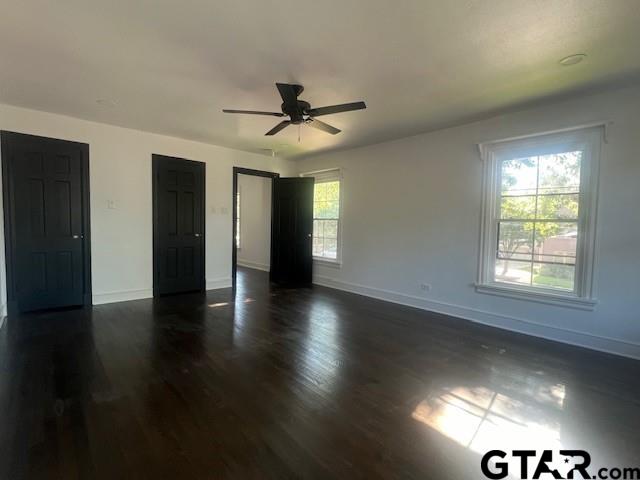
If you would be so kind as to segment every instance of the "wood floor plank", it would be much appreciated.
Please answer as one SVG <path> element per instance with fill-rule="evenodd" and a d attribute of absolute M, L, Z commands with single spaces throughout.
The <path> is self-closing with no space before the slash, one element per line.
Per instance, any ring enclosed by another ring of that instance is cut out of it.
<path fill-rule="evenodd" d="M 230 289 L 97 306 L 90 309 L 32 313 L 9 319 L 0 333 L 0 404 L 5 420 L 0 426 L 0 479 L 52 478 L 221 479 L 255 478 L 438 479 L 480 478 L 480 455 L 490 446 L 524 442 L 590 451 L 595 466 L 640 466 L 640 362 L 629 360 L 477 325 L 462 320 L 321 287 L 293 290 L 270 286 L 267 273 L 239 268 L 237 291 Z"/>

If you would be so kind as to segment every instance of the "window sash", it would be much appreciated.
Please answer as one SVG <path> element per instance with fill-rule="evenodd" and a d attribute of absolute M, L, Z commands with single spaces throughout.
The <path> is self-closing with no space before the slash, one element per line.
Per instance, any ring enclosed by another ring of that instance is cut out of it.
<path fill-rule="evenodd" d="M 338 217 L 322 218 L 313 216 L 313 221 L 337 221 L 337 231 L 336 238 L 328 238 L 336 241 L 336 258 L 324 256 L 313 255 L 314 260 L 323 261 L 333 263 L 340 263 L 342 258 L 342 245 L 341 241 L 342 225 L 343 191 L 342 179 L 340 170 L 334 169 L 306 173 L 301 175 L 314 177 L 316 185 L 324 183 L 339 182 Z M 324 240 L 329 237 L 321 236 L 317 236 L 314 230 L 312 238 L 320 238 Z M 314 213 L 316 203 L 314 200 Z"/>
<path fill-rule="evenodd" d="M 580 207 L 583 196 L 581 195 L 584 190 L 584 160 L 587 155 L 586 146 L 570 143 L 553 142 L 554 147 L 537 149 L 536 151 L 545 153 L 529 155 L 530 157 L 563 153 L 567 151 L 581 151 L 580 182 L 578 193 L 578 218 L 566 219 L 537 219 L 537 197 L 541 196 L 539 192 L 539 181 L 537 181 L 535 193 L 527 196 L 536 198 L 536 207 L 533 218 L 527 219 L 502 219 L 501 201 L 505 196 L 502 191 L 502 164 L 515 158 L 525 158 L 518 155 L 505 153 L 502 158 L 496 161 L 494 167 L 494 173 L 496 197 L 493 226 L 494 234 L 496 239 L 495 262 L 490 274 L 489 282 L 501 285 L 512 285 L 512 283 L 496 279 L 495 266 L 498 260 L 505 260 L 499 258 L 499 238 L 500 224 L 504 222 L 511 222 L 532 223 L 534 227 L 532 240 L 535 248 L 535 224 L 540 223 L 547 223 L 551 222 L 558 223 L 577 223 L 577 235 L 576 258 L 574 268 L 573 288 L 571 290 L 549 287 L 544 287 L 533 284 L 533 266 L 537 263 L 544 263 L 535 260 L 533 251 L 530 260 L 524 260 L 531 264 L 531 282 L 527 284 L 516 284 L 520 287 L 535 291 L 545 291 L 549 290 L 561 294 L 566 293 L 576 296 L 581 296 L 582 287 L 579 281 L 578 273 L 580 253 L 578 250 L 581 238 L 584 232 L 584 227 L 580 213 Z"/>

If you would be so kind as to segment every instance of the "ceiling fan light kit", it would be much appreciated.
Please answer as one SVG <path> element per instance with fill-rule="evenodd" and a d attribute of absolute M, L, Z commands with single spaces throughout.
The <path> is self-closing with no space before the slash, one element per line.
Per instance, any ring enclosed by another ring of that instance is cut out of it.
<path fill-rule="evenodd" d="M 308 102 L 298 99 L 299 95 L 304 91 L 304 86 L 293 84 L 275 83 L 283 102 L 281 106 L 282 113 L 244 110 L 223 109 L 224 113 L 244 114 L 283 117 L 289 116 L 289 120 L 283 120 L 264 135 L 270 136 L 274 135 L 291 125 L 300 125 L 304 124 L 333 135 L 340 133 L 340 130 L 315 118 L 319 116 L 364 109 L 367 107 L 363 101 L 316 108 L 312 108 Z"/>

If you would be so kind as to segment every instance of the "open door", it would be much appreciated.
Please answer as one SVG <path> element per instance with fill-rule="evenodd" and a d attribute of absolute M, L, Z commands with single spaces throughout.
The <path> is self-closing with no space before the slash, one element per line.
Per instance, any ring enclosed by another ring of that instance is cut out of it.
<path fill-rule="evenodd" d="M 312 248 L 314 179 L 310 177 L 302 178 L 277 178 L 273 180 L 272 238 L 270 279 L 274 282 L 287 285 L 298 286 L 310 285 L 312 281 Z"/>

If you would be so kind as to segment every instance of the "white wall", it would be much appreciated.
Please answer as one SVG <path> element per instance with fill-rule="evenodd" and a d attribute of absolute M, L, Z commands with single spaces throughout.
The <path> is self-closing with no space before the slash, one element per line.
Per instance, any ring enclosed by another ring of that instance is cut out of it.
<path fill-rule="evenodd" d="M 238 253 L 238 265 L 269 271 L 270 267 L 271 223 L 271 206 L 272 180 L 268 178 L 240 174 L 237 179 L 240 191 L 240 221 L 241 247 Z"/>
<path fill-rule="evenodd" d="M 229 286 L 231 281 L 232 193 L 232 167 L 237 166 L 277 172 L 286 175 L 291 169 L 290 161 L 159 135 L 4 105 L 0 105 L 0 129 L 86 143 L 90 144 L 90 170 L 93 302 L 100 303 L 152 296 L 152 204 L 151 155 L 155 153 L 206 162 L 206 276 L 208 289 Z M 116 201 L 116 209 L 107 209 L 107 200 Z M 5 285 L 4 266 L 3 260 L 0 285 Z"/>
<path fill-rule="evenodd" d="M 343 264 L 341 269 L 315 265 L 315 282 L 548 338 L 640 358 L 640 315 L 637 302 L 640 288 L 640 88 L 628 88 L 500 116 L 471 124 L 362 148 L 316 156 L 297 162 L 299 173 L 340 166 L 343 174 Z M 472 285 L 477 277 L 482 166 L 476 143 L 574 126 L 610 119 L 609 144 L 602 145 L 595 294 L 599 302 L 594 312 L 588 312 L 477 293 Z M 433 285 L 430 292 L 422 292 L 418 286 L 423 282 Z"/>

